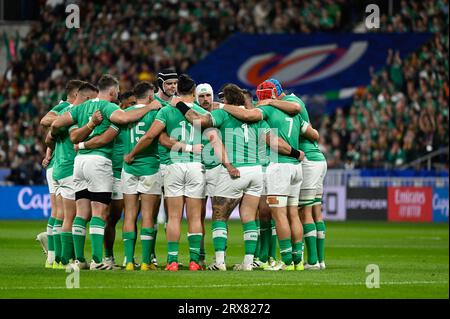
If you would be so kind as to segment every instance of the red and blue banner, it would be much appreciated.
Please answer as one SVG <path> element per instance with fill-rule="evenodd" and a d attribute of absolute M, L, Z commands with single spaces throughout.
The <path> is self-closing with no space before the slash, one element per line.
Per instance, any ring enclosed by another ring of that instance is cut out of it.
<path fill-rule="evenodd" d="M 320 96 L 324 97 L 327 109 L 331 111 L 338 105 L 351 100 L 356 88 L 368 85 L 370 81 L 369 67 L 373 67 L 375 72 L 381 69 L 386 63 L 389 49 L 399 52 L 401 59 L 406 57 L 430 39 L 431 34 L 406 33 L 402 34 L 350 34 L 328 33 L 285 35 L 258 35 L 237 33 L 225 41 L 215 50 L 187 71 L 199 83 L 207 82 L 211 84 L 216 93 L 224 83 L 231 82 L 254 91 L 257 84 L 269 78 L 275 78 L 279 80 L 287 91 L 302 96 Z"/>

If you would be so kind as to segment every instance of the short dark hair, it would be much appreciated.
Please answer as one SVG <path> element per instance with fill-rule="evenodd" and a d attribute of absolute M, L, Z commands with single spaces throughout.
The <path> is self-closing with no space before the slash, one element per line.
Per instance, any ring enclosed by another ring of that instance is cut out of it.
<path fill-rule="evenodd" d="M 222 93 L 223 91 L 224 95 L 225 100 L 226 98 L 227 103 L 234 105 L 244 105 L 245 103 L 245 98 L 241 88 L 234 84 L 228 84 L 223 87 Z"/>
<path fill-rule="evenodd" d="M 92 84 L 88 82 L 84 82 L 80 87 L 78 90 L 79 92 L 86 91 L 93 91 L 98 93 L 99 91 L 99 89 L 95 86 Z"/>
<path fill-rule="evenodd" d="M 154 89 L 155 87 L 152 83 L 148 82 L 140 82 L 134 86 L 133 91 L 134 96 L 138 99 L 146 98 L 150 92 L 154 93 Z"/>
<path fill-rule="evenodd" d="M 114 86 L 118 86 L 119 84 L 118 80 L 113 76 L 108 74 L 103 74 L 98 81 L 97 85 L 100 91 L 103 91 Z"/>
<path fill-rule="evenodd" d="M 195 90 L 196 85 L 195 82 L 189 75 L 185 74 L 181 74 L 178 79 L 178 93 L 181 95 L 185 95 L 192 94 Z"/>
<path fill-rule="evenodd" d="M 251 98 L 252 100 L 253 98 L 253 96 L 251 92 L 247 89 L 242 89 L 242 93 L 244 94 L 245 97 L 245 95 Z"/>
<path fill-rule="evenodd" d="M 67 84 L 65 90 L 66 88 L 66 94 L 69 95 L 74 91 L 78 91 L 79 89 L 85 82 L 80 80 L 69 80 Z"/>
<path fill-rule="evenodd" d="M 135 93 L 131 90 L 124 92 L 119 95 L 119 99 L 120 103 L 122 103 L 126 100 L 133 96 L 135 96 Z"/>

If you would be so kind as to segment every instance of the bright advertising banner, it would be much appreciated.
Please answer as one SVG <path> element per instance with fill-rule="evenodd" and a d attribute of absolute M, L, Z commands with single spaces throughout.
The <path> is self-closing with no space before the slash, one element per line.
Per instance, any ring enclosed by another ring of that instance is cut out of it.
<path fill-rule="evenodd" d="M 48 218 L 51 213 L 51 208 L 50 197 L 47 186 L 8 186 L 4 187 L 0 187 L 0 201 L 1 205 L 0 210 L 0 219 L 41 219 Z"/>
<path fill-rule="evenodd" d="M 370 81 L 369 67 L 373 67 L 376 72 L 385 66 L 388 50 L 392 49 L 394 53 L 398 51 L 402 59 L 417 49 L 429 39 L 432 34 L 424 33 L 383 34 L 377 33 L 351 34 L 333 33 L 260 35 L 236 33 L 225 41 L 215 50 L 189 69 L 188 73 L 199 83 L 210 83 L 217 93 L 223 84 L 230 82 L 245 88 L 252 90 L 261 82 L 269 78 L 275 78 L 279 80 L 287 91 L 303 97 L 311 96 L 319 96 L 324 99 L 329 112 L 345 100 L 350 101 L 357 87 L 369 85 Z"/>
<path fill-rule="evenodd" d="M 388 187 L 388 221 L 426 222 L 430 222 L 433 220 L 432 209 L 432 202 L 433 192 L 431 187 Z"/>
<path fill-rule="evenodd" d="M 433 222 L 449 222 L 449 187 L 434 187 L 433 190 Z"/>

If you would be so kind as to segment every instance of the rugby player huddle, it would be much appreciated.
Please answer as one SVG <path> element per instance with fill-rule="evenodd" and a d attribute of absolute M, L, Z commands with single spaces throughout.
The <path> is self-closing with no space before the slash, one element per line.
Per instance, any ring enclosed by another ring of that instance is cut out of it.
<path fill-rule="evenodd" d="M 242 263 L 235 265 L 232 269 L 246 271 L 255 269 L 276 270 L 325 269 L 324 256 L 325 227 L 321 212 L 322 185 L 326 171 L 326 159 L 318 147 L 319 134 L 310 124 L 305 104 L 294 94 L 286 95 L 277 79 L 270 79 L 258 85 L 255 91 L 259 102 L 253 102 L 252 93 L 233 84 L 224 85 L 218 95 L 220 102 L 214 102 L 213 88 L 207 83 L 197 85 L 187 74 L 178 75 L 174 70 L 166 69 L 158 73 L 157 92 L 153 83 L 140 82 L 129 92 L 119 95 L 119 82 L 110 75 L 103 75 L 96 85 L 72 79 L 66 87 L 67 99 L 51 109 L 40 122 L 48 131 L 46 138 L 47 153 L 43 163 L 47 168 L 47 178 L 51 196 L 52 212 L 46 231 L 37 237 L 47 252 L 46 268 L 69 268 L 97 270 L 124 268 L 128 270 L 158 270 L 155 247 L 158 226 L 157 219 L 160 210 L 166 216 L 167 262 L 164 270 L 177 271 L 180 266 L 178 259 L 182 217 L 185 210 L 188 227 L 189 270 L 226 270 L 227 222 L 233 210 L 239 205 L 245 251 Z M 204 249 L 206 201 L 209 196 L 212 204 L 212 236 L 215 253 L 211 264 L 206 266 Z M 113 251 L 116 224 L 124 211 L 122 234 L 125 256 L 122 266 L 115 263 Z M 137 239 L 137 218 L 141 214 L 140 234 L 142 257 L 140 265 L 135 262 L 135 246 Z M 84 251 L 88 222 L 92 249 L 92 261 L 88 264 Z M 307 250 L 307 263 L 302 262 L 304 242 Z M 282 260 L 276 260 L 278 244 Z M 119 99 L 120 106 L 114 103 Z"/>

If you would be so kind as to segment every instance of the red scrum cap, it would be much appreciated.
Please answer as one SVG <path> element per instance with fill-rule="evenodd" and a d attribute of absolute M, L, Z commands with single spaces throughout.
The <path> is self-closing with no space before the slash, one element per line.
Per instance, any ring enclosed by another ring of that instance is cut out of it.
<path fill-rule="evenodd" d="M 266 81 L 261 83 L 257 86 L 256 93 L 257 97 L 259 101 L 261 100 L 275 98 L 277 90 L 275 84 L 271 82 Z"/>

